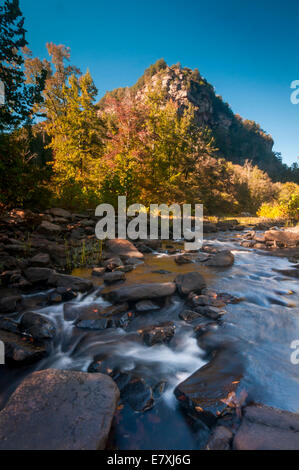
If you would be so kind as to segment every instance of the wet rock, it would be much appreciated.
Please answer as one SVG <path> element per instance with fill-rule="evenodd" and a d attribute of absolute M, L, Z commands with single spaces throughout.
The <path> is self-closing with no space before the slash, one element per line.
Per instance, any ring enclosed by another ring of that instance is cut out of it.
<path fill-rule="evenodd" d="M 110 377 L 100 374 L 90 374 L 82 372 L 54 370 L 49 369 L 36 372 L 27 377 L 14 393 L 7 404 L 0 414 L 0 449 L 16 450 L 101 450 L 105 448 L 119 396 L 119 392 L 115 384 Z"/>
<path fill-rule="evenodd" d="M 213 432 L 207 444 L 206 449 L 207 450 L 230 450 L 231 448 L 233 438 L 233 434 L 231 430 L 224 426 L 217 426 Z"/>
<path fill-rule="evenodd" d="M 70 219 L 72 218 L 72 214 L 69 212 L 63 209 L 59 208 L 53 208 L 49 210 L 49 213 L 55 217 L 61 217 L 66 219 Z"/>
<path fill-rule="evenodd" d="M 196 272 L 189 272 L 191 273 L 181 274 L 176 277 L 175 281 L 178 291 L 182 296 L 186 296 L 191 292 L 199 293 L 206 287 L 206 283 L 203 277 L 200 273 Z"/>
<path fill-rule="evenodd" d="M 107 240 L 106 244 L 108 251 L 112 253 L 117 256 L 123 257 L 128 259 L 129 258 L 143 259 L 144 255 L 140 252 L 138 250 L 130 241 L 122 239 L 114 239 L 112 240 Z"/>
<path fill-rule="evenodd" d="M 20 304 L 19 310 L 21 311 L 38 308 L 39 307 L 45 307 L 48 303 L 49 299 L 49 295 L 46 293 L 36 293 L 38 294 L 29 295 L 22 297 Z"/>
<path fill-rule="evenodd" d="M 230 251 L 226 250 L 215 254 L 215 255 L 206 261 L 205 264 L 206 266 L 221 267 L 229 267 L 233 265 L 234 261 L 234 256 Z"/>
<path fill-rule="evenodd" d="M 72 300 L 77 297 L 77 293 L 72 290 L 71 288 L 66 289 L 68 288 L 59 287 L 50 293 L 49 294 L 48 300 L 50 304 L 56 304 L 62 302 L 66 302 Z"/>
<path fill-rule="evenodd" d="M 12 313 L 16 311 L 18 302 L 21 300 L 21 296 L 15 295 L 17 296 L 12 296 L 4 297 L 0 299 L 0 314 L 5 313 Z"/>
<path fill-rule="evenodd" d="M 218 320 L 223 315 L 226 313 L 225 310 L 216 307 L 208 306 L 198 306 L 200 307 L 195 307 L 195 309 L 194 310 L 200 314 L 200 315 L 205 316 L 213 320 Z"/>
<path fill-rule="evenodd" d="M 186 309 L 179 313 L 179 316 L 180 318 L 188 323 L 190 323 L 197 319 L 198 318 L 202 316 L 197 312 L 189 309 Z"/>
<path fill-rule="evenodd" d="M 175 325 L 171 322 L 166 322 L 156 325 L 151 325 L 139 330 L 138 332 L 142 338 L 144 343 L 148 346 L 152 346 L 158 344 L 169 343 L 173 337 L 175 333 Z"/>
<path fill-rule="evenodd" d="M 160 306 L 149 300 L 145 300 L 143 301 L 137 302 L 135 306 L 135 310 L 138 312 L 144 312 L 158 310 L 160 309 Z"/>
<path fill-rule="evenodd" d="M 299 278 L 299 269 L 272 269 L 275 271 L 289 277 Z"/>
<path fill-rule="evenodd" d="M 240 358 L 239 353 L 231 348 L 226 348 L 216 352 L 212 360 L 193 374 L 183 382 L 177 386 L 174 392 L 176 397 L 187 411 L 194 414 L 209 425 L 213 425 L 216 420 L 227 407 L 227 403 L 232 393 L 237 393 L 243 374 L 243 365 Z"/>
<path fill-rule="evenodd" d="M 108 259 L 103 262 L 103 265 L 107 270 L 112 271 L 116 269 L 117 268 L 122 265 L 122 260 L 118 257 L 114 257 Z"/>
<path fill-rule="evenodd" d="M 20 328 L 21 332 L 29 335 L 33 337 L 36 341 L 41 341 L 54 338 L 56 334 L 56 328 L 54 323 L 47 318 L 40 314 L 33 312 L 25 312 L 22 317 L 20 323 Z"/>
<path fill-rule="evenodd" d="M 240 427 L 234 438 L 233 445 L 234 449 L 239 450 L 299 450 L 299 415 L 285 411 L 276 409 L 262 405 L 253 405 L 245 407 L 244 416 Z"/>
<path fill-rule="evenodd" d="M 121 287 L 110 292 L 104 294 L 104 297 L 112 301 L 117 303 L 143 300 L 146 299 L 157 299 L 173 295 L 176 291 L 176 287 L 175 283 L 169 282 L 167 283 L 160 283 L 140 284 L 128 286 Z"/>
<path fill-rule="evenodd" d="M 193 260 L 192 256 L 183 254 L 182 254 L 175 256 L 175 258 L 174 259 L 176 263 L 180 265 L 192 263 L 193 261 Z"/>
<path fill-rule="evenodd" d="M 33 363 L 43 358 L 48 355 L 47 347 L 43 345 L 38 345 L 34 343 L 30 337 L 27 338 L 11 332 L 0 330 L 0 340 L 4 342 L 5 348 L 5 358 L 8 363 L 12 362 L 19 364 L 29 363 Z M 0 446 L 1 449 L 1 443 Z"/>
<path fill-rule="evenodd" d="M 97 267 L 93 268 L 92 272 L 92 276 L 99 277 L 103 276 L 103 273 L 104 275 L 106 269 L 103 267 Z"/>
<path fill-rule="evenodd" d="M 0 317 L 0 330 L 2 330 L 17 334 L 19 334 L 19 326 L 18 322 L 8 317 Z"/>
<path fill-rule="evenodd" d="M 130 405 L 132 409 L 139 412 L 143 412 L 148 410 L 152 408 L 154 404 L 153 392 L 150 386 L 146 382 L 143 378 L 133 376 L 127 373 L 121 373 L 117 375 L 113 375 L 113 378 L 120 389 L 121 397 L 122 402 Z"/>
<path fill-rule="evenodd" d="M 52 236 L 50 235 L 55 235 L 59 234 L 62 230 L 61 226 L 60 226 L 44 220 L 37 229 L 37 231 L 41 234 L 47 235 Z"/>
<path fill-rule="evenodd" d="M 124 281 L 125 279 L 125 273 L 120 271 L 112 271 L 114 272 L 104 274 L 103 281 L 104 279 L 104 282 L 109 284 L 120 281 Z"/>
<path fill-rule="evenodd" d="M 218 231 L 216 224 L 204 221 L 203 224 L 203 233 L 214 233 Z"/>
<path fill-rule="evenodd" d="M 93 284 L 90 280 L 69 275 L 61 274 L 55 273 L 57 272 L 52 272 L 48 280 L 48 284 L 55 287 L 60 287 L 68 289 L 72 289 L 74 291 L 83 292 L 87 292 L 93 288 Z"/>
<path fill-rule="evenodd" d="M 44 267 L 49 265 L 50 263 L 50 258 L 48 254 L 46 253 L 39 253 L 29 260 L 30 265 L 36 267 Z"/>
<path fill-rule="evenodd" d="M 48 283 L 49 278 L 55 273 L 55 271 L 51 269 L 47 268 L 37 267 L 31 267 L 25 270 L 25 275 L 29 282 L 36 284 L 44 284 Z"/>
<path fill-rule="evenodd" d="M 80 312 L 77 318 L 75 323 L 77 327 L 82 329 L 97 330 L 121 326 L 121 321 L 118 314 L 122 314 L 130 308 L 126 302 L 117 306 L 103 307 L 96 304 L 92 304 L 88 306 L 80 307 L 78 309 Z"/>

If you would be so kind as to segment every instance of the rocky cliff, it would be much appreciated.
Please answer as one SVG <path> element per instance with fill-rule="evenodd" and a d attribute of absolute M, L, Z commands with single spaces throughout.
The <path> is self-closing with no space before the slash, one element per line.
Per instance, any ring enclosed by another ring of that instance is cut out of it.
<path fill-rule="evenodd" d="M 215 141 L 215 145 L 218 150 L 218 155 L 235 163 L 241 164 L 248 160 L 256 164 L 262 169 L 267 171 L 274 179 L 285 167 L 273 151 L 273 139 L 256 122 L 242 119 L 239 115 L 234 114 L 229 105 L 223 101 L 222 97 L 216 94 L 214 87 L 203 78 L 197 69 L 182 68 L 180 64 L 169 66 L 162 59 L 149 68 L 132 88 L 120 88 L 107 93 L 98 104 L 104 108 L 107 95 L 111 95 L 122 100 L 127 93 L 132 93 L 141 98 L 146 91 L 159 83 L 166 93 L 166 99 L 171 99 L 177 102 L 180 113 L 191 103 L 194 107 L 198 126 L 210 128 Z"/>

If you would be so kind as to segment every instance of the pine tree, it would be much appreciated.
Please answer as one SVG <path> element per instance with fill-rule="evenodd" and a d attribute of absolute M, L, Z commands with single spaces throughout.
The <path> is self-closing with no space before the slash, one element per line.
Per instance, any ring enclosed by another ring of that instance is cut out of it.
<path fill-rule="evenodd" d="M 20 9 L 18 0 L 5 0 L 4 5 L 0 7 L 0 79 L 4 87 L 5 97 L 5 101 L 4 105 L 0 106 L 0 132 L 12 130 L 25 123 L 31 122 L 32 114 L 32 107 L 34 103 L 42 100 L 41 96 L 41 92 L 43 88 L 45 76 L 43 72 L 37 76 L 35 85 L 30 85 L 26 83 L 26 79 L 24 71 L 24 65 L 27 41 L 25 40 L 24 18 Z"/>

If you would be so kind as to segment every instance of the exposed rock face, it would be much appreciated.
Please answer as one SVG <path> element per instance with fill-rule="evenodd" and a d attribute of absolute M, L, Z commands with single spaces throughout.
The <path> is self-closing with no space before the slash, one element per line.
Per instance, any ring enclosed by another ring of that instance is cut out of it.
<path fill-rule="evenodd" d="M 299 415 L 276 409 L 262 405 L 253 405 L 245 408 L 244 417 L 241 425 L 234 439 L 233 446 L 236 450 L 299 450 Z"/>
<path fill-rule="evenodd" d="M 5 407 L 0 413 L 0 449 L 4 450 L 91 450 L 104 449 L 105 447 L 119 396 L 119 392 L 116 385 L 109 376 L 100 374 L 90 374 L 81 372 L 54 370 L 50 369 L 34 373 L 27 377 L 14 393 Z"/>
<path fill-rule="evenodd" d="M 191 273 L 182 274 L 178 275 L 175 280 L 177 287 L 178 290 L 181 295 L 186 296 L 192 292 L 199 293 L 206 287 L 206 283 L 203 277 L 200 273 L 196 272 L 189 272 Z"/>
<path fill-rule="evenodd" d="M 196 69 L 192 71 L 188 68 L 183 68 L 179 65 L 168 66 L 165 62 L 151 66 L 132 88 L 121 88 L 113 91 L 113 96 L 117 96 L 120 100 L 125 98 L 130 93 L 136 96 L 137 100 L 141 100 L 149 89 L 161 83 L 167 100 L 176 102 L 180 115 L 191 103 L 194 107 L 196 120 L 199 128 L 206 127 L 210 128 L 215 141 L 215 147 L 219 149 L 218 155 L 241 165 L 247 159 L 258 165 L 262 164 L 264 170 L 268 171 L 270 175 L 282 167 L 272 150 L 273 146 L 273 140 L 256 122 L 244 120 L 239 116 L 234 114 L 227 103 L 226 104 L 220 96 L 215 94 L 214 87 L 205 80 Z M 109 111 L 105 96 L 98 105 Z M 214 231 L 208 229 L 203 232 Z"/>
<path fill-rule="evenodd" d="M 114 255 L 119 256 L 126 258 L 130 258 L 143 259 L 143 254 L 137 250 L 137 249 L 130 241 L 122 239 L 116 239 L 112 240 L 108 240 L 106 243 L 107 248 L 109 252 L 113 253 Z"/>
<path fill-rule="evenodd" d="M 145 299 L 156 299 L 173 295 L 176 291 L 176 287 L 175 283 L 170 282 L 166 283 L 158 283 L 142 284 L 129 286 L 125 286 L 114 290 L 108 293 L 104 294 L 106 298 L 116 303 L 132 301 L 134 302 Z"/>

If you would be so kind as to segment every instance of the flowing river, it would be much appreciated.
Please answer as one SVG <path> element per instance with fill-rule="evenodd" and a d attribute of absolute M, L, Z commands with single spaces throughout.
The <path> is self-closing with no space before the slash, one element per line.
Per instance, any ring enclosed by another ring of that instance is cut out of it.
<path fill-rule="evenodd" d="M 181 411 L 173 391 L 178 384 L 204 365 L 209 359 L 204 348 L 199 347 L 192 325 L 184 323 L 178 316 L 184 305 L 184 300 L 175 295 L 162 309 L 149 313 L 142 313 L 132 321 L 126 329 L 114 328 L 98 331 L 89 331 L 76 328 L 71 322 L 64 320 L 64 304 L 37 310 L 54 320 L 59 331 L 52 354 L 34 366 L 16 369 L 5 369 L 0 378 L 0 407 L 5 403 L 9 395 L 26 374 L 34 370 L 53 368 L 86 371 L 96 355 L 108 360 L 110 366 L 125 372 L 133 372 L 161 391 L 156 398 L 154 408 L 142 413 L 135 412 L 128 405 L 120 406 L 115 420 L 110 447 L 120 449 L 198 449 L 203 445 L 207 432 L 206 427 L 199 422 L 193 422 Z M 209 335 L 208 346 L 233 343 L 244 363 L 245 371 L 243 384 L 250 399 L 265 404 L 294 412 L 299 412 L 299 365 L 292 365 L 290 358 L 292 341 L 299 340 L 299 279 L 288 278 L 272 269 L 288 269 L 292 264 L 287 259 L 270 256 L 263 252 L 240 247 L 238 239 L 233 237 L 232 233 L 219 233 L 205 241 L 221 248 L 231 250 L 235 256 L 234 266 L 227 268 L 205 267 L 198 262 L 178 266 L 174 261 L 174 256 L 166 253 L 155 253 L 145 256 L 145 262 L 137 266 L 135 270 L 126 274 L 126 284 L 172 281 L 180 273 L 198 270 L 205 277 L 209 289 L 230 294 L 242 299 L 241 303 L 229 304 L 219 326 Z M 138 339 L 138 331 L 141 327 L 171 320 L 176 325 L 176 334 L 168 345 L 145 346 Z M 77 297 L 76 302 L 86 305 L 93 303 L 109 306 L 101 297 L 101 279 L 97 278 L 99 289 L 88 295 Z M 91 270 L 76 270 L 75 275 L 91 278 Z"/>

